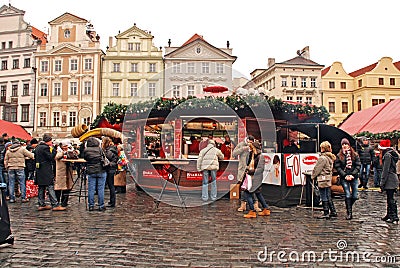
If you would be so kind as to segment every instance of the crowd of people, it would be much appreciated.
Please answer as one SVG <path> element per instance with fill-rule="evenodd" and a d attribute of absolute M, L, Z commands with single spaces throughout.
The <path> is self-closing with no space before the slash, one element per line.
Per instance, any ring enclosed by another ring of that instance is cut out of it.
<path fill-rule="evenodd" d="M 27 180 L 33 180 L 37 188 L 38 210 L 66 211 L 68 205 L 70 193 L 74 184 L 74 172 L 80 179 L 88 179 L 88 196 L 89 212 L 95 209 L 94 194 L 98 194 L 98 211 L 105 211 L 107 206 L 113 209 L 116 205 L 116 191 L 114 185 L 114 177 L 116 173 L 126 171 L 127 162 L 122 145 L 115 144 L 111 137 L 103 137 L 102 140 L 94 137 L 89 137 L 86 142 L 78 146 L 72 145 L 70 140 L 66 139 L 57 144 L 53 144 L 53 138 L 48 134 L 44 134 L 40 141 L 34 138 L 26 143 L 14 138 L 10 139 L 5 132 L 0 139 L 0 182 L 9 203 L 15 203 L 20 196 L 22 204 L 29 202 L 26 190 Z M 105 206 L 104 195 L 106 185 L 110 192 L 110 201 Z M 105 157 L 109 163 L 106 167 L 102 163 Z M 85 163 L 73 161 L 79 158 L 83 158 Z M 48 199 L 50 204 L 45 203 Z"/>

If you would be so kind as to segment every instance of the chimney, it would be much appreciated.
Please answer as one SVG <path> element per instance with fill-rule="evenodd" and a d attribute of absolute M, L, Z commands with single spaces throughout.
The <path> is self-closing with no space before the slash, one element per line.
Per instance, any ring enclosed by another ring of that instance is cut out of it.
<path fill-rule="evenodd" d="M 267 68 L 269 68 L 273 65 L 275 64 L 275 58 L 268 58 L 268 64 Z"/>
<path fill-rule="evenodd" d="M 113 38 L 111 35 L 109 38 L 109 46 L 110 48 L 113 47 Z"/>

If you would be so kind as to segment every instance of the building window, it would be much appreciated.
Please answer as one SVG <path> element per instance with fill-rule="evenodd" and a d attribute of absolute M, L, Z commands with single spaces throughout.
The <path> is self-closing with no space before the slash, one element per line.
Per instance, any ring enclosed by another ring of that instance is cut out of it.
<path fill-rule="evenodd" d="M 39 126 L 41 127 L 45 127 L 47 123 L 47 116 L 46 112 L 39 112 Z"/>
<path fill-rule="evenodd" d="M 21 122 L 28 122 L 29 120 L 29 104 L 23 104 L 25 105 L 21 105 Z"/>
<path fill-rule="evenodd" d="M 78 60 L 76 59 L 71 59 L 70 62 L 70 70 L 73 71 L 77 71 L 78 69 Z"/>
<path fill-rule="evenodd" d="M 346 82 L 340 82 L 340 85 L 341 89 L 346 89 Z"/>
<path fill-rule="evenodd" d="M 69 38 L 71 33 L 69 29 L 66 29 L 64 32 L 64 36 L 65 38 Z"/>
<path fill-rule="evenodd" d="M 135 43 L 135 51 L 141 51 L 141 44 L 139 43 Z"/>
<path fill-rule="evenodd" d="M 10 109 L 10 121 L 13 122 L 17 122 L 17 108 L 16 106 L 12 106 Z"/>
<path fill-rule="evenodd" d="M 47 93 L 48 87 L 46 83 L 42 83 L 40 86 L 40 96 L 47 96 Z"/>
<path fill-rule="evenodd" d="M 293 96 L 287 96 L 286 99 L 288 101 L 293 101 Z"/>
<path fill-rule="evenodd" d="M 119 83 L 113 83 L 112 86 L 112 96 L 116 97 L 119 96 Z"/>
<path fill-rule="evenodd" d="M 306 97 L 306 102 L 304 103 L 311 104 L 312 104 L 312 97 Z"/>
<path fill-rule="evenodd" d="M 24 83 L 23 86 L 23 96 L 29 96 L 30 95 L 29 90 L 29 84 L 28 83 Z"/>
<path fill-rule="evenodd" d="M 9 49 L 13 48 L 13 42 L 11 41 L 9 41 L 8 45 Z"/>
<path fill-rule="evenodd" d="M 149 72 L 156 72 L 156 64 L 154 63 L 149 63 Z"/>
<path fill-rule="evenodd" d="M 61 60 L 55 60 L 55 63 L 54 68 L 55 72 L 61 72 L 61 67 L 62 69 L 61 65 L 62 67 L 61 62 Z"/>
<path fill-rule="evenodd" d="M 301 79 L 301 87 L 303 88 L 307 87 L 307 78 L 303 77 Z"/>
<path fill-rule="evenodd" d="M 5 103 L 6 101 L 7 92 L 7 88 L 6 85 L 1 85 L 1 89 L 0 96 L 1 100 L 0 101 L 1 103 Z"/>
<path fill-rule="evenodd" d="M 380 85 L 384 85 L 384 78 L 378 78 L 378 84 Z"/>
<path fill-rule="evenodd" d="M 348 113 L 348 102 L 342 102 L 342 113 Z"/>
<path fill-rule="evenodd" d="M 134 97 L 138 96 L 138 84 L 136 83 L 131 83 L 130 86 L 130 96 Z"/>
<path fill-rule="evenodd" d="M 61 83 L 57 82 L 58 83 L 54 83 L 54 90 L 53 95 L 56 96 L 60 96 L 61 94 Z"/>
<path fill-rule="evenodd" d="M 2 42 L 2 49 L 6 49 L 6 42 Z"/>
<path fill-rule="evenodd" d="M 18 86 L 17 84 L 13 84 L 12 86 L 12 90 L 11 95 L 13 97 L 18 97 Z"/>
<path fill-rule="evenodd" d="M 329 102 L 329 112 L 331 113 L 335 113 L 335 102 Z"/>
<path fill-rule="evenodd" d="M 296 100 L 298 103 L 302 103 L 303 101 L 303 97 L 302 96 L 298 96 L 297 95 Z"/>
<path fill-rule="evenodd" d="M 60 112 L 53 112 L 53 126 L 58 127 L 60 126 Z"/>
<path fill-rule="evenodd" d="M 2 60 L 1 63 L 1 70 L 7 70 L 8 69 L 7 66 L 7 60 Z"/>
<path fill-rule="evenodd" d="M 203 62 L 202 65 L 202 73 L 205 74 L 206 74 L 210 73 L 209 64 L 208 62 Z"/>
<path fill-rule="evenodd" d="M 187 63 L 187 72 L 190 73 L 195 73 L 195 63 Z"/>
<path fill-rule="evenodd" d="M 311 88 L 316 88 L 316 78 L 311 78 L 311 83 L 310 84 Z"/>
<path fill-rule="evenodd" d="M 70 95 L 77 95 L 77 82 L 70 82 Z"/>
<path fill-rule="evenodd" d="M 395 78 L 390 78 L 390 85 L 395 85 Z"/>
<path fill-rule="evenodd" d="M 91 95 L 92 93 L 92 82 L 90 81 L 85 81 L 84 84 L 84 94 L 87 95 Z"/>
<path fill-rule="evenodd" d="M 358 100 L 357 103 L 357 107 L 358 111 L 361 111 L 362 107 L 361 106 L 361 100 Z"/>
<path fill-rule="evenodd" d="M 379 104 L 385 103 L 385 99 L 372 99 L 372 106 L 375 106 Z"/>
<path fill-rule="evenodd" d="M 181 64 L 177 62 L 173 62 L 172 73 L 181 73 L 181 67 L 180 69 Z"/>
<path fill-rule="evenodd" d="M 359 80 L 358 81 L 358 87 L 362 87 L 362 79 L 361 79 Z"/>
<path fill-rule="evenodd" d="M 134 49 L 134 44 L 132 43 L 128 43 L 128 49 L 129 51 L 133 51 Z"/>
<path fill-rule="evenodd" d="M 131 63 L 131 72 L 136 72 L 134 73 L 138 72 L 138 63 Z"/>
<path fill-rule="evenodd" d="M 90 58 L 86 58 L 84 61 L 84 69 L 87 70 L 92 70 L 92 59 Z"/>
<path fill-rule="evenodd" d="M 172 94 L 173 97 L 175 98 L 179 98 L 180 96 L 180 86 L 178 85 L 173 85 Z"/>
<path fill-rule="evenodd" d="M 18 69 L 19 67 L 19 59 L 13 59 L 13 69 Z"/>
<path fill-rule="evenodd" d="M 154 83 L 149 83 L 148 88 L 148 93 L 150 94 L 147 94 L 151 97 L 155 96 L 156 94 L 156 84 Z"/>
<path fill-rule="evenodd" d="M 30 58 L 25 58 L 24 61 L 24 68 L 29 68 L 30 66 Z"/>
<path fill-rule="evenodd" d="M 334 89 L 335 87 L 335 82 L 333 81 L 329 81 L 329 87 L 330 89 Z"/>
<path fill-rule="evenodd" d="M 120 72 L 120 63 L 113 63 L 113 72 Z"/>
<path fill-rule="evenodd" d="M 69 126 L 72 127 L 76 126 L 77 120 L 77 114 L 74 110 L 73 112 L 69 112 Z"/>
<path fill-rule="evenodd" d="M 297 79 L 298 78 L 294 77 L 292 79 L 292 87 L 297 87 Z"/>
<path fill-rule="evenodd" d="M 287 87 L 287 77 L 282 77 L 282 82 L 281 86 L 283 87 Z"/>
<path fill-rule="evenodd" d="M 195 89 L 194 85 L 188 85 L 187 91 L 188 89 L 187 94 L 187 96 L 194 96 L 195 94 Z"/>
<path fill-rule="evenodd" d="M 40 68 L 41 72 L 48 72 L 48 61 L 41 61 L 41 70 Z"/>
<path fill-rule="evenodd" d="M 216 73 L 219 74 L 224 74 L 224 65 L 221 63 L 216 63 Z"/>

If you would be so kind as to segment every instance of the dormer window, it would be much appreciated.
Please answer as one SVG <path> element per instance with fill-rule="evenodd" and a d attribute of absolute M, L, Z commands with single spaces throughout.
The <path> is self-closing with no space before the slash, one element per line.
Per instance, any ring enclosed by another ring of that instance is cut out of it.
<path fill-rule="evenodd" d="M 201 47 L 197 47 L 196 49 L 196 53 L 199 54 L 201 53 Z"/>
<path fill-rule="evenodd" d="M 64 36 L 65 38 L 69 38 L 71 33 L 70 32 L 69 28 L 68 30 L 67 28 L 64 32 Z"/>

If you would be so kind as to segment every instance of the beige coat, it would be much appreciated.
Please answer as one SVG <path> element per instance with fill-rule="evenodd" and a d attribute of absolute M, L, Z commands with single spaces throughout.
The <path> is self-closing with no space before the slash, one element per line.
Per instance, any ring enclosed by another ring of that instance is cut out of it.
<path fill-rule="evenodd" d="M 233 156 L 235 159 L 238 155 L 239 156 L 238 171 L 237 176 L 237 180 L 240 182 L 242 182 L 245 174 L 245 172 L 247 165 L 247 159 L 250 152 L 248 146 L 247 148 L 248 144 L 244 141 L 242 141 L 234 148 L 233 152 Z"/>
<path fill-rule="evenodd" d="M 24 169 L 25 167 L 25 158 L 27 157 L 31 159 L 34 159 L 34 154 L 30 152 L 19 144 L 14 144 L 10 146 L 10 147 L 6 152 L 4 159 L 4 164 L 5 168 L 10 170 L 19 169 Z"/>
<path fill-rule="evenodd" d="M 320 154 L 320 156 L 317 161 L 316 165 L 315 165 L 311 176 L 313 180 L 317 179 L 319 189 L 320 188 L 324 188 L 331 187 L 332 185 L 332 173 L 334 160 L 335 156 L 332 153 L 326 152 Z"/>
<path fill-rule="evenodd" d="M 223 160 L 224 159 L 224 155 L 222 153 L 219 149 L 215 147 L 215 142 L 214 144 L 209 142 L 209 144 L 205 148 L 200 151 L 199 156 L 197 160 L 197 169 L 198 171 L 209 170 L 218 170 L 219 168 L 219 160 Z"/>
<path fill-rule="evenodd" d="M 71 190 L 73 185 L 73 174 L 72 163 L 69 163 L 61 161 L 62 158 L 63 160 L 64 152 L 60 151 L 56 154 L 55 158 L 56 162 L 56 170 L 54 188 L 56 190 Z"/>

